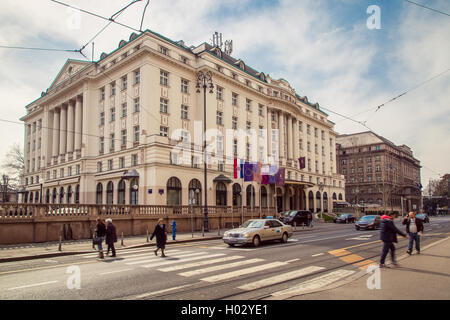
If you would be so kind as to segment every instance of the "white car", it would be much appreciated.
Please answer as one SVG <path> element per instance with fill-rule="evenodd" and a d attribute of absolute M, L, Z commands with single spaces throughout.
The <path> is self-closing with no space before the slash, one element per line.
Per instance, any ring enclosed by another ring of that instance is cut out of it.
<path fill-rule="evenodd" d="M 230 246 L 233 246 L 237 244 L 243 245 L 248 244 L 252 244 L 256 247 L 260 245 L 262 241 L 279 240 L 283 243 L 287 242 L 288 238 L 292 236 L 293 230 L 291 226 L 287 225 L 276 219 L 254 219 L 246 221 L 240 228 L 230 230 L 225 232 L 222 240 Z"/>

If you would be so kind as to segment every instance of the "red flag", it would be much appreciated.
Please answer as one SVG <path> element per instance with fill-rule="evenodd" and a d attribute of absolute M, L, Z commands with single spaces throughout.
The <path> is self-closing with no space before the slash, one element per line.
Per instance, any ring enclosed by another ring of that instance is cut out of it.
<path fill-rule="evenodd" d="M 238 177 L 238 171 L 237 164 L 237 160 L 235 157 L 234 162 L 234 168 L 233 166 L 234 170 L 234 179 L 237 179 Z"/>

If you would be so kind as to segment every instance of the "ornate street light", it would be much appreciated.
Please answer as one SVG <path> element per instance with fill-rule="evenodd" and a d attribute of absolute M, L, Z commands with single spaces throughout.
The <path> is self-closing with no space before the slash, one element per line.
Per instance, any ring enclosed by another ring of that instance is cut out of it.
<path fill-rule="evenodd" d="M 204 231 L 207 232 L 209 231 L 208 217 L 207 200 L 207 179 L 206 142 L 206 92 L 209 87 L 209 93 L 212 94 L 214 87 L 212 80 L 212 73 L 209 71 L 205 73 L 200 71 L 197 76 L 197 84 L 196 82 L 197 93 L 201 93 L 200 89 L 203 88 L 204 98 L 204 117 L 203 121 L 204 129 L 203 150 L 204 158 L 204 188 L 205 192 L 204 199 L 204 210 L 203 208 L 204 216 Z"/>

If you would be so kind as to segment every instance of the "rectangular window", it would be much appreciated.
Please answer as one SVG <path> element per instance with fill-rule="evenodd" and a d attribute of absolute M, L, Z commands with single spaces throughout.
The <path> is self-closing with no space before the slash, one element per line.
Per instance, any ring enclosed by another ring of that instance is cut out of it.
<path fill-rule="evenodd" d="M 259 116 L 262 116 L 263 118 L 264 114 L 264 106 L 261 104 L 259 104 L 258 108 L 258 112 Z"/>
<path fill-rule="evenodd" d="M 315 144 L 315 153 L 318 154 L 318 146 L 319 145 Z"/>
<path fill-rule="evenodd" d="M 302 121 L 299 121 L 298 123 L 298 127 L 300 132 L 303 132 L 303 125 Z"/>
<path fill-rule="evenodd" d="M 160 52 L 165 55 L 168 55 L 168 49 L 164 47 L 161 46 L 160 48 Z"/>
<path fill-rule="evenodd" d="M 324 140 L 325 140 L 325 132 L 323 129 L 321 132 L 321 139 Z"/>
<path fill-rule="evenodd" d="M 125 167 L 125 159 L 124 157 L 120 157 L 119 160 L 119 168 L 122 169 Z"/>
<path fill-rule="evenodd" d="M 252 105 L 251 107 L 252 101 L 253 100 L 247 99 L 246 100 L 246 109 L 247 111 L 251 111 L 252 109 Z"/>
<path fill-rule="evenodd" d="M 181 79 L 181 92 L 186 94 L 189 93 L 189 89 L 188 91 L 189 85 L 189 81 L 184 79 Z"/>
<path fill-rule="evenodd" d="M 310 152 L 311 150 L 311 146 L 310 142 L 307 142 L 307 151 Z"/>
<path fill-rule="evenodd" d="M 122 118 L 126 117 L 127 115 L 127 103 L 123 103 L 122 106 Z"/>
<path fill-rule="evenodd" d="M 135 98 L 134 101 L 134 111 L 135 113 L 140 112 L 140 98 Z"/>
<path fill-rule="evenodd" d="M 105 123 L 105 117 L 104 119 L 105 114 L 106 113 L 102 112 L 100 114 L 100 126 L 103 126 Z"/>
<path fill-rule="evenodd" d="M 97 172 L 102 172 L 102 162 L 97 162 Z"/>
<path fill-rule="evenodd" d="M 113 170 L 113 160 L 111 159 L 109 160 L 108 161 L 108 169 L 109 171 Z"/>
<path fill-rule="evenodd" d="M 100 137 L 99 142 L 99 152 L 102 153 L 104 152 L 104 137 Z"/>
<path fill-rule="evenodd" d="M 310 135 L 311 133 L 311 127 L 308 123 L 307 125 L 307 134 Z"/>
<path fill-rule="evenodd" d="M 115 134 L 110 134 L 110 152 L 114 152 L 115 148 Z"/>
<path fill-rule="evenodd" d="M 70 165 L 68 168 L 68 176 L 72 176 L 72 168 Z"/>
<path fill-rule="evenodd" d="M 275 112 L 271 112 L 271 119 L 272 121 L 276 121 L 276 116 Z"/>
<path fill-rule="evenodd" d="M 318 129 L 316 128 L 314 128 L 314 136 L 317 137 L 318 137 Z"/>
<path fill-rule="evenodd" d="M 160 126 L 160 136 L 167 137 L 168 135 L 168 128 L 163 126 Z"/>
<path fill-rule="evenodd" d="M 223 125 L 223 113 L 219 111 L 217 111 L 216 114 L 216 123 L 219 125 Z"/>
<path fill-rule="evenodd" d="M 223 137 L 219 135 L 216 137 L 216 141 L 217 153 L 220 155 L 224 154 L 223 153 Z"/>
<path fill-rule="evenodd" d="M 188 119 L 188 106 L 182 105 L 181 106 L 181 118 L 184 119 Z"/>
<path fill-rule="evenodd" d="M 238 94 L 234 93 L 232 93 L 232 105 L 234 106 L 238 106 Z"/>
<path fill-rule="evenodd" d="M 100 89 L 100 101 L 104 101 L 105 99 L 105 87 L 104 87 Z"/>
<path fill-rule="evenodd" d="M 234 139 L 233 142 L 233 154 L 236 155 L 237 155 L 238 149 L 238 143 L 237 139 Z"/>
<path fill-rule="evenodd" d="M 76 165 L 76 173 L 78 176 L 81 172 L 81 165 L 77 164 L 79 165 Z"/>
<path fill-rule="evenodd" d="M 138 154 L 133 154 L 132 157 L 132 166 L 137 166 L 138 164 Z"/>
<path fill-rule="evenodd" d="M 122 137 L 121 141 L 121 145 L 124 146 L 126 146 L 127 142 L 127 130 L 122 130 L 121 133 L 121 137 Z"/>
<path fill-rule="evenodd" d="M 252 124 L 250 123 L 252 122 L 248 121 L 246 123 L 246 129 L 248 133 L 251 129 Z"/>
<path fill-rule="evenodd" d="M 223 100 L 223 88 L 218 86 L 217 85 L 216 92 L 218 101 L 219 100 Z"/>
<path fill-rule="evenodd" d="M 160 73 L 160 84 L 164 86 L 168 86 L 168 73 L 164 71 L 161 70 Z"/>
<path fill-rule="evenodd" d="M 110 122 L 116 121 L 115 120 L 115 107 L 114 107 L 110 109 Z"/>
<path fill-rule="evenodd" d="M 113 96 L 116 94 L 116 83 L 115 81 L 111 83 L 110 86 L 111 92 L 110 90 L 110 95 Z"/>
<path fill-rule="evenodd" d="M 166 99 L 160 98 L 160 112 L 162 113 L 166 113 L 167 115 L 168 111 L 168 100 Z"/>
<path fill-rule="evenodd" d="M 301 139 L 299 139 L 299 149 L 302 150 L 303 150 L 303 140 Z"/>
<path fill-rule="evenodd" d="M 134 73 L 134 84 L 139 84 L 140 82 L 140 70 L 136 70 Z"/>
<path fill-rule="evenodd" d="M 57 171 L 55 170 L 53 170 L 53 179 L 57 179 Z"/>
<path fill-rule="evenodd" d="M 222 160 L 219 160 L 218 163 L 218 171 L 219 171 L 223 172 L 224 170 L 224 164 Z"/>
<path fill-rule="evenodd" d="M 125 77 L 122 77 L 122 91 L 126 90 L 127 88 L 128 77 L 127 76 L 123 76 Z"/>
<path fill-rule="evenodd" d="M 237 130 L 238 118 L 233 116 L 232 119 L 232 128 L 233 130 Z"/>
<path fill-rule="evenodd" d="M 135 126 L 134 129 L 134 141 L 135 143 L 139 143 L 140 139 L 140 128 L 139 126 Z"/>

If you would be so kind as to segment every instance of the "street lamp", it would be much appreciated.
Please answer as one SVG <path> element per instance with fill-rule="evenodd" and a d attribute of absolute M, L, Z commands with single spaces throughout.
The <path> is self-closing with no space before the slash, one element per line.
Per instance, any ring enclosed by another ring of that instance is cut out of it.
<path fill-rule="evenodd" d="M 319 182 L 320 197 L 321 205 L 321 219 L 323 219 L 323 209 L 322 196 L 322 192 L 324 188 L 324 184 L 321 182 Z"/>
<path fill-rule="evenodd" d="M 203 88 L 204 98 L 204 124 L 203 122 L 204 128 L 203 148 L 204 160 L 204 188 L 205 192 L 204 197 L 204 231 L 207 232 L 209 231 L 208 219 L 207 198 L 207 174 L 206 151 L 206 96 L 206 92 L 209 87 L 209 93 L 212 94 L 213 92 L 214 86 L 212 82 L 212 73 L 209 71 L 205 73 L 200 71 L 197 76 L 197 84 L 196 82 L 197 93 L 201 93 L 200 88 Z"/>

